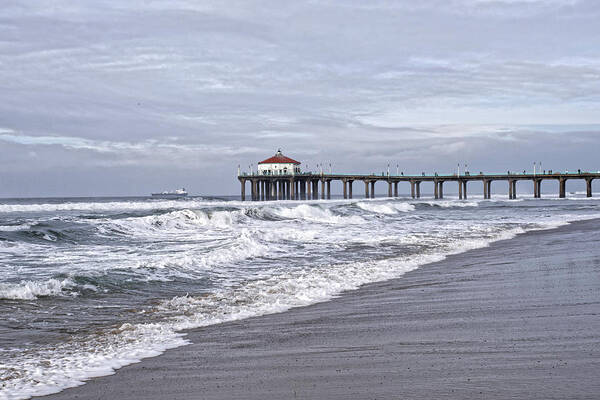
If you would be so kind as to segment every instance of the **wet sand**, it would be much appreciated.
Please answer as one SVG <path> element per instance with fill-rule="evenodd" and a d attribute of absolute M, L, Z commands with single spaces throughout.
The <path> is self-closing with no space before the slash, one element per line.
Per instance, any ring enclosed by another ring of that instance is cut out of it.
<path fill-rule="evenodd" d="M 424 266 L 395 280 L 369 285 L 328 302 L 289 311 L 190 331 L 189 338 L 193 344 L 121 369 L 115 375 L 93 379 L 86 384 L 43 399 L 347 399 L 430 399 L 434 398 L 453 399 L 599 399 L 600 393 L 600 219 L 576 223 L 553 230 L 533 232 Z"/>

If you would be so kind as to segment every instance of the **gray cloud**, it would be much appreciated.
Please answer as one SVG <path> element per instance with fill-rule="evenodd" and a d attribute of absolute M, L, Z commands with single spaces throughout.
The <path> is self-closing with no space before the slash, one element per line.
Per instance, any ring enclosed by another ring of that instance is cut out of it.
<path fill-rule="evenodd" d="M 233 176 L 239 164 L 246 166 L 270 155 L 279 147 L 312 167 L 319 161 L 355 172 L 377 170 L 398 162 L 417 171 L 448 168 L 466 159 L 483 169 L 523 169 L 536 159 L 554 162 L 557 168 L 596 168 L 596 157 L 590 149 L 599 145 L 600 61 L 599 3 L 595 1 L 561 0 L 344 1 L 340 0 L 291 2 L 213 1 L 115 1 L 74 2 L 60 0 L 28 2 L 6 0 L 0 12 L 0 163 L 2 170 L 0 196 L 80 194 L 144 194 L 158 188 L 183 185 L 198 193 L 237 193 L 237 183 Z"/>

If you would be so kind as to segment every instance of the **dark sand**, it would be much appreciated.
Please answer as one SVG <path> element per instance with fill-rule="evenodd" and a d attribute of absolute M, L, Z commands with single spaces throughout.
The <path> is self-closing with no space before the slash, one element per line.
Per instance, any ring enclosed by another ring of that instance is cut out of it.
<path fill-rule="evenodd" d="M 163 355 L 121 369 L 115 375 L 93 379 L 85 385 L 43 399 L 352 399 L 433 399 L 437 398 L 452 399 L 600 399 L 600 220 L 580 222 L 553 230 L 533 232 L 477 250 L 450 257 L 444 261 L 424 266 L 395 280 L 369 285 L 328 302 L 271 315 L 199 329 L 189 333 L 192 345 L 168 351 Z"/>

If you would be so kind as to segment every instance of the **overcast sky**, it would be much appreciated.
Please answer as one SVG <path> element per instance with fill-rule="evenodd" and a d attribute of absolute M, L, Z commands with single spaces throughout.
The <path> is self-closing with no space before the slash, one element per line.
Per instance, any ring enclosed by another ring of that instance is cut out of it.
<path fill-rule="evenodd" d="M 313 170 L 318 162 L 332 163 L 335 172 L 379 172 L 398 163 L 404 172 L 451 171 L 466 161 L 473 172 L 532 169 L 533 161 L 541 161 L 545 169 L 600 169 L 600 0 L 439 0 L 425 1 L 335 0 L 295 1 L 87 0 L 3 0 L 0 9 L 0 196 L 145 195 L 152 191 L 185 187 L 194 194 L 238 194 L 237 165 L 247 166 L 274 154 L 278 148 Z"/>

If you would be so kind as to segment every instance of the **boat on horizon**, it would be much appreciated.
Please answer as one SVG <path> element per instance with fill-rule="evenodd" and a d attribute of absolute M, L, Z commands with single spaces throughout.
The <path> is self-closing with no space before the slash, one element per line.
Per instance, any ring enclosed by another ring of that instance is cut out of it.
<path fill-rule="evenodd" d="M 158 193 L 151 193 L 151 196 L 154 198 L 170 199 L 183 198 L 188 196 L 188 192 L 183 188 L 175 190 L 171 191 L 165 191 Z"/>

